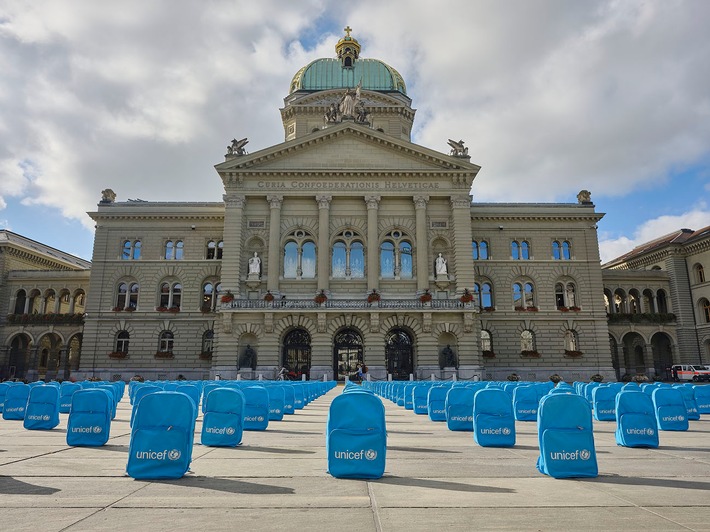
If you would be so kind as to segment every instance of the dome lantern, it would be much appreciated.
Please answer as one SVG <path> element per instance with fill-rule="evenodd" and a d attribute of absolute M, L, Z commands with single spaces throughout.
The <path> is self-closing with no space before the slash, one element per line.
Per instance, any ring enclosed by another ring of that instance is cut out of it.
<path fill-rule="evenodd" d="M 359 57 L 361 47 L 357 40 L 349 35 L 352 30 L 348 25 L 344 29 L 346 35 L 339 40 L 335 47 L 336 53 L 338 58 L 341 62 L 342 67 L 347 68 L 352 68 L 356 59 Z"/>

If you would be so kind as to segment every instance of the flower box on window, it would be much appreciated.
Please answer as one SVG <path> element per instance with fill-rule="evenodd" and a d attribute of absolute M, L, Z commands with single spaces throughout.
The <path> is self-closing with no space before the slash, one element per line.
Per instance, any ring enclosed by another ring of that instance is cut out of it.
<path fill-rule="evenodd" d="M 322 304 L 326 302 L 328 298 L 327 297 L 323 290 L 322 290 L 314 297 L 314 301 L 318 304 Z"/>
<path fill-rule="evenodd" d="M 576 306 L 571 306 L 573 307 L 569 307 L 569 310 L 576 312 L 578 312 L 582 309 L 581 308 Z"/>
<path fill-rule="evenodd" d="M 567 358 L 578 358 L 584 355 L 581 351 L 573 350 L 565 350 L 564 353 L 564 357 Z"/>
<path fill-rule="evenodd" d="M 540 353 L 535 350 L 524 350 L 520 352 L 522 358 L 540 358 Z"/>
<path fill-rule="evenodd" d="M 482 351 L 482 357 L 485 358 L 495 358 L 495 353 L 492 351 L 484 350 L 486 351 Z"/>
<path fill-rule="evenodd" d="M 174 306 L 167 309 L 168 312 L 173 313 L 179 313 L 180 311 L 180 307 Z"/>
<path fill-rule="evenodd" d="M 270 302 L 274 301 L 275 298 L 273 294 L 269 291 L 267 291 L 268 292 L 264 295 L 264 299 L 266 302 Z"/>
<path fill-rule="evenodd" d="M 530 312 L 537 312 L 539 309 L 537 307 L 533 306 L 529 307 L 528 306 L 526 310 Z"/>
<path fill-rule="evenodd" d="M 493 312 L 495 311 L 495 307 L 491 306 L 487 306 L 489 307 L 484 307 L 482 310 L 485 312 Z"/>
<path fill-rule="evenodd" d="M 167 312 L 169 308 L 161 306 L 156 308 L 156 311 L 161 312 Z"/>
<path fill-rule="evenodd" d="M 228 303 L 234 300 L 234 295 L 228 290 L 225 294 L 221 296 L 220 301 L 222 303 Z"/>
<path fill-rule="evenodd" d="M 521 306 L 516 306 L 515 309 L 515 311 L 522 312 L 526 310 L 526 308 Z"/>
<path fill-rule="evenodd" d="M 134 312 L 136 310 L 135 307 L 126 307 L 124 310 L 124 311 L 129 312 Z"/>
<path fill-rule="evenodd" d="M 113 312 L 120 312 L 124 310 L 124 308 L 119 306 L 117 306 L 112 309 Z"/>
<path fill-rule="evenodd" d="M 381 297 L 379 293 L 378 293 L 373 288 L 373 290 L 367 297 L 367 302 L 370 303 L 376 302 L 380 301 Z"/>
<path fill-rule="evenodd" d="M 469 303 L 473 301 L 473 294 L 466 288 L 463 293 L 459 298 L 462 303 Z"/>
<path fill-rule="evenodd" d="M 115 351 L 116 352 L 111 352 L 108 354 L 109 358 L 116 359 L 122 359 L 126 358 L 128 354 L 127 352 Z"/>
<path fill-rule="evenodd" d="M 562 312 L 569 312 L 569 308 L 565 306 L 558 306 L 557 309 Z"/>
<path fill-rule="evenodd" d="M 424 293 L 419 296 L 419 300 L 423 303 L 428 303 L 432 301 L 432 295 L 427 288 Z"/>
<path fill-rule="evenodd" d="M 212 359 L 213 353 L 210 351 L 206 352 L 201 352 L 199 355 L 199 359 L 202 360 L 210 360 Z"/>
<path fill-rule="evenodd" d="M 155 358 L 166 359 L 170 359 L 174 358 L 174 355 L 172 351 L 157 351 L 155 354 Z"/>

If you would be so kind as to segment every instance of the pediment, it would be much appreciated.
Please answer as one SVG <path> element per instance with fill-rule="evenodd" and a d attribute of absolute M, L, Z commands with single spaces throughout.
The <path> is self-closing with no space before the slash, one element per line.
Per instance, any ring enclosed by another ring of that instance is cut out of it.
<path fill-rule="evenodd" d="M 232 158 L 215 166 L 218 173 L 265 172 L 322 172 L 328 170 L 359 172 L 404 172 L 411 173 L 426 172 L 461 173 L 475 176 L 480 167 L 469 162 L 468 158 L 457 158 L 411 143 L 407 142 L 353 123 L 343 123 L 254 153 Z"/>

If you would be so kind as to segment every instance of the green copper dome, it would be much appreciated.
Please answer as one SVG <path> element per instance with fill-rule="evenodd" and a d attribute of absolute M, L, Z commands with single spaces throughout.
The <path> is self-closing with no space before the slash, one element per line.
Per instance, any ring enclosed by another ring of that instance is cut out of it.
<path fill-rule="evenodd" d="M 312 91 L 347 88 L 354 88 L 361 80 L 363 89 L 378 91 L 398 91 L 406 95 L 406 86 L 402 77 L 395 69 L 383 62 L 375 59 L 356 59 L 351 67 L 344 67 L 338 58 L 322 58 L 314 61 L 299 70 L 292 79 L 290 89 L 291 93 L 301 90 Z"/>
<path fill-rule="evenodd" d="M 353 88 L 360 82 L 363 89 L 377 91 L 398 91 L 406 96 L 406 86 L 402 77 L 395 69 L 383 62 L 375 59 L 360 59 L 360 45 L 356 39 L 350 36 L 351 30 L 349 26 L 345 28 L 346 36 L 340 39 L 335 47 L 337 58 L 323 58 L 315 60 L 298 71 L 293 78 L 290 87 L 290 94 L 299 90 L 312 91 Z"/>

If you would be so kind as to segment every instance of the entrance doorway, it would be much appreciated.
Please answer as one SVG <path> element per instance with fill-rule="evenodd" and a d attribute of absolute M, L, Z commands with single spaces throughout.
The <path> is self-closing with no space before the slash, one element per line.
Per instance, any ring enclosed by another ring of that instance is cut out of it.
<path fill-rule="evenodd" d="M 413 342 L 411 336 L 404 329 L 396 328 L 389 331 L 385 339 L 385 354 L 387 370 L 392 376 L 393 380 L 408 380 L 411 373 L 413 373 Z"/>
<path fill-rule="evenodd" d="M 285 336 L 283 345 L 282 358 L 282 364 L 287 370 L 290 378 L 300 380 L 302 375 L 305 375 L 308 380 L 311 364 L 311 339 L 309 333 L 304 329 L 299 328 L 291 331 Z"/>
<path fill-rule="evenodd" d="M 333 358 L 334 372 L 338 381 L 342 381 L 346 377 L 353 379 L 357 379 L 357 365 L 363 363 L 363 341 L 361 336 L 355 329 L 344 329 L 336 334 L 334 338 Z"/>

